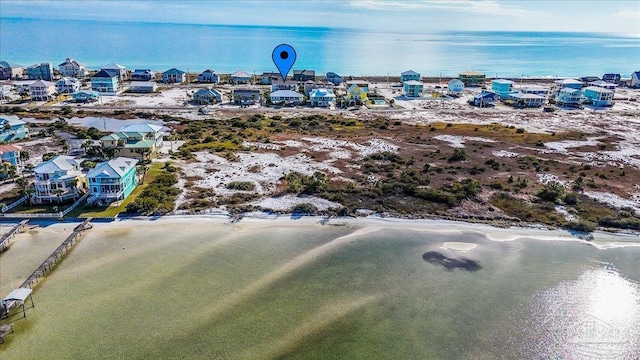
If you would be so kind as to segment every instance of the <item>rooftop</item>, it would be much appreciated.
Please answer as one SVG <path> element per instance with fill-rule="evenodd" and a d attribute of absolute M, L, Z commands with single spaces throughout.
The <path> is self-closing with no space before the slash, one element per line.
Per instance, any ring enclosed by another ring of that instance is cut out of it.
<path fill-rule="evenodd" d="M 117 157 L 119 158 L 109 160 L 109 161 L 100 163 L 93 169 L 88 172 L 87 178 L 101 177 L 118 178 L 123 176 L 130 168 L 135 166 L 138 162 L 138 160 L 129 158 L 121 157 Z"/>

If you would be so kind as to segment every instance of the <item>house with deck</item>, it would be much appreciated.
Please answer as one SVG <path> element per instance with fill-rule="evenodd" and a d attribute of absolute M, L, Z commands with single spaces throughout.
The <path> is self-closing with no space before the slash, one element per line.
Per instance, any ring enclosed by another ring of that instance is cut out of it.
<path fill-rule="evenodd" d="M 51 82 L 43 80 L 38 80 L 29 85 L 29 93 L 32 101 L 50 101 L 54 99 L 54 95 L 56 91 L 55 84 Z"/>
<path fill-rule="evenodd" d="M 569 88 L 574 89 L 581 90 L 583 86 L 583 82 L 575 79 L 563 79 L 559 80 L 556 80 L 555 83 L 556 87 L 560 88 L 558 89 Z"/>
<path fill-rule="evenodd" d="M 207 69 L 198 75 L 197 80 L 200 83 L 219 83 L 220 79 L 218 74 L 216 74 L 213 70 L 209 69 Z"/>
<path fill-rule="evenodd" d="M 219 90 L 212 88 L 203 88 L 196 91 L 193 96 L 193 100 L 194 102 L 202 105 L 219 103 L 223 101 L 223 94 Z"/>
<path fill-rule="evenodd" d="M 138 183 L 138 178 L 136 168 L 138 160 L 132 158 L 120 157 L 108 161 L 97 164 L 95 168 L 91 169 L 86 176 L 90 195 L 87 202 L 93 204 L 103 205 L 126 199 L 133 191 L 136 187 Z"/>
<path fill-rule="evenodd" d="M 327 72 L 325 76 L 326 76 L 326 81 L 331 83 L 337 86 L 338 85 L 342 84 L 344 82 L 344 78 L 336 73 L 332 72 Z"/>
<path fill-rule="evenodd" d="M 129 91 L 133 93 L 153 93 L 157 91 L 158 87 L 156 82 L 152 81 L 132 81 L 130 87 Z"/>
<path fill-rule="evenodd" d="M 424 86 L 424 84 L 418 81 L 414 80 L 410 80 L 408 81 L 404 81 L 403 84 L 403 92 L 406 97 L 419 97 L 421 94 L 423 90 Z"/>
<path fill-rule="evenodd" d="M 582 101 L 582 94 L 581 90 L 568 87 L 566 87 L 559 90 L 555 96 L 555 100 L 558 105 L 562 106 L 575 107 L 579 106 Z"/>
<path fill-rule="evenodd" d="M 71 58 L 66 58 L 64 62 L 58 65 L 59 71 L 63 77 L 80 78 L 85 77 L 88 72 L 84 65 Z"/>
<path fill-rule="evenodd" d="M 12 79 L 21 78 L 24 70 L 24 66 L 5 61 L 0 61 L 0 80 L 7 80 Z"/>
<path fill-rule="evenodd" d="M 549 89 L 545 87 L 541 86 L 525 86 L 520 89 L 520 92 L 524 94 L 532 94 L 541 96 L 546 97 L 549 93 Z"/>
<path fill-rule="evenodd" d="M 351 84 L 348 88 L 346 94 L 346 98 L 350 103 L 352 102 L 356 104 L 361 104 L 367 100 L 368 96 L 368 91 L 364 90 L 366 89 L 368 90 L 368 88 L 362 88 L 358 85 L 356 84 Z"/>
<path fill-rule="evenodd" d="M 166 71 L 162 74 L 162 82 L 168 84 L 180 83 L 184 83 L 186 80 L 186 73 L 183 71 L 176 68 L 173 68 Z"/>
<path fill-rule="evenodd" d="M 70 156 L 60 155 L 38 165 L 34 169 L 35 187 L 34 202 L 39 204 L 60 202 L 71 199 L 75 199 L 81 196 L 84 185 L 84 177 L 81 171 L 80 160 L 77 160 Z"/>
<path fill-rule="evenodd" d="M 292 90 L 294 91 L 298 89 L 298 85 L 297 82 L 291 80 L 287 80 L 285 81 L 280 78 L 281 79 L 272 80 L 271 89 L 272 93 L 273 91 L 284 90 Z"/>
<path fill-rule="evenodd" d="M 105 70 L 101 70 L 92 76 L 91 77 L 91 90 L 95 91 L 99 93 L 104 96 L 115 96 L 119 89 L 119 82 L 118 77 L 110 73 Z"/>
<path fill-rule="evenodd" d="M 310 80 L 315 81 L 315 70 L 293 70 L 293 80 L 302 82 Z"/>
<path fill-rule="evenodd" d="M 109 64 L 102 66 L 101 69 L 118 78 L 118 81 L 122 82 L 123 81 L 127 79 L 128 79 L 128 73 L 125 66 L 115 63 L 109 63 Z"/>
<path fill-rule="evenodd" d="M 80 81 L 72 77 L 67 77 L 65 76 L 55 82 L 55 89 L 58 94 L 70 94 L 79 91 L 81 86 Z"/>
<path fill-rule="evenodd" d="M 233 89 L 231 101 L 232 100 L 234 104 L 243 106 L 252 105 L 259 101 L 260 101 L 260 90 L 256 89 Z"/>
<path fill-rule="evenodd" d="M 24 139 L 29 137 L 29 129 L 26 122 L 16 119 L 6 119 L 0 117 L 0 142 L 8 142 L 20 140 Z"/>
<path fill-rule="evenodd" d="M 509 80 L 503 79 L 496 79 L 491 81 L 491 90 L 499 95 L 501 99 L 508 99 L 510 94 L 513 92 L 513 88 L 514 82 Z"/>
<path fill-rule="evenodd" d="M 79 91 L 71 94 L 72 98 L 75 102 L 89 102 L 98 101 L 100 98 L 100 93 L 96 91 L 82 90 Z"/>
<path fill-rule="evenodd" d="M 331 89 L 323 88 L 312 89 L 309 95 L 311 106 L 325 107 L 329 107 L 332 103 L 335 104 L 336 96 Z"/>
<path fill-rule="evenodd" d="M 53 81 L 53 69 L 51 63 L 47 62 L 42 62 L 44 63 L 36 64 L 32 65 L 27 68 L 27 76 L 29 80 L 38 80 Z"/>
<path fill-rule="evenodd" d="M 516 92 L 509 95 L 509 100 L 513 101 L 513 106 L 518 107 L 540 107 L 544 105 L 546 98 L 542 96 L 534 94 L 529 94 L 520 92 Z"/>
<path fill-rule="evenodd" d="M 230 82 L 233 84 L 249 84 L 251 81 L 251 75 L 243 70 L 239 70 L 230 75 Z"/>
<path fill-rule="evenodd" d="M 143 161 L 148 161 L 155 157 L 159 148 L 163 145 L 163 126 L 148 124 L 132 124 L 122 128 L 117 132 L 105 136 L 100 139 L 103 149 L 110 148 L 115 148 L 116 155 Z"/>
<path fill-rule="evenodd" d="M 461 80 L 457 79 L 451 79 L 448 83 L 448 95 L 458 96 L 462 94 L 465 88 L 464 84 Z"/>
<path fill-rule="evenodd" d="M 20 157 L 20 153 L 22 149 L 20 146 L 12 144 L 4 144 L 0 146 L 0 160 L 2 163 L 6 163 L 17 168 L 22 168 L 22 162 Z"/>
<path fill-rule="evenodd" d="M 152 81 L 155 77 L 155 73 L 149 69 L 135 69 L 131 75 L 131 80 L 134 81 Z"/>
<path fill-rule="evenodd" d="M 402 72 L 401 75 L 401 82 L 403 83 L 409 81 L 417 81 L 419 82 L 421 78 L 421 74 L 412 70 L 407 70 L 409 71 Z"/>
<path fill-rule="evenodd" d="M 270 99 L 272 103 L 277 104 L 283 103 L 284 104 L 291 104 L 295 105 L 299 104 L 303 102 L 304 96 L 297 92 L 290 90 L 278 90 L 270 94 Z"/>
<path fill-rule="evenodd" d="M 459 73 L 458 78 L 459 80 L 463 82 L 465 86 L 476 86 L 481 85 L 485 82 L 486 78 L 486 75 L 482 73 L 475 71 L 464 71 Z"/>
<path fill-rule="evenodd" d="M 500 99 L 500 95 L 492 91 L 484 90 L 479 94 L 475 95 L 471 101 L 472 105 L 480 107 L 485 107 L 492 106 Z"/>
<path fill-rule="evenodd" d="M 585 103 L 589 103 L 596 107 L 602 107 L 611 106 L 613 103 L 613 98 L 614 92 L 611 90 L 598 87 L 594 86 L 590 86 L 583 89 L 583 96 L 585 100 Z"/>

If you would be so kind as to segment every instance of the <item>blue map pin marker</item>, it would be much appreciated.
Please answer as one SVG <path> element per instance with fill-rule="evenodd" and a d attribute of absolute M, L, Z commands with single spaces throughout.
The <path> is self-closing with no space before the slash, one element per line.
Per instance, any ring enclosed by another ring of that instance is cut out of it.
<path fill-rule="evenodd" d="M 293 66 L 296 60 L 297 55 L 295 49 L 291 46 L 287 44 L 280 44 L 273 49 L 272 58 L 274 63 L 278 69 L 282 77 L 283 81 L 287 81 L 286 80 L 287 75 Z"/>

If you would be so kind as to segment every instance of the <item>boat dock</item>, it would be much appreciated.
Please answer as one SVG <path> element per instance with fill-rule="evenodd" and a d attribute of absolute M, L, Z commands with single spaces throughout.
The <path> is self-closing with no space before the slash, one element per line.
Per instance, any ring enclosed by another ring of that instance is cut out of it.
<path fill-rule="evenodd" d="M 18 233 L 29 221 L 29 219 L 25 219 L 13 227 L 10 231 L 3 235 L 0 239 L 0 252 L 3 252 L 8 247 L 10 239 L 14 237 L 16 233 Z"/>
<path fill-rule="evenodd" d="M 84 231 L 92 228 L 90 222 L 93 218 L 87 218 L 79 225 L 72 232 L 63 242 L 27 279 L 24 283 L 19 286 L 22 288 L 31 288 L 33 284 L 37 283 L 39 279 L 47 274 L 59 260 L 63 258 L 63 257 L 75 243 L 77 239 Z"/>

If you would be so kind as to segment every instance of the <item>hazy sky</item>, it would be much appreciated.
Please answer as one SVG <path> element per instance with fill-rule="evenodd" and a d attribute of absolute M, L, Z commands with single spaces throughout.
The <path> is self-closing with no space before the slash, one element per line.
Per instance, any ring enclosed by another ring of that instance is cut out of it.
<path fill-rule="evenodd" d="M 207 1 L 175 0 L 171 1 L 149 0 L 62 0 L 0 0 L 0 17 L 9 17 L 164 22 L 205 24 L 303 26 L 358 28 L 370 30 L 414 32 L 418 33 L 442 30 L 471 30 L 613 32 L 640 35 L 640 0 L 573 1 L 551 0 L 378 0 L 307 1 L 303 0 L 275 1 L 261 0 Z"/>

